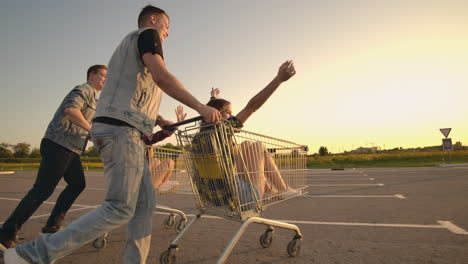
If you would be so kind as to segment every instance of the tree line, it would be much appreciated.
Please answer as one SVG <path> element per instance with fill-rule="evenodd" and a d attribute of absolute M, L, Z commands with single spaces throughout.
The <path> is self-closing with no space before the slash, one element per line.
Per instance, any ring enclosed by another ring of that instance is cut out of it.
<path fill-rule="evenodd" d="M 31 148 L 30 144 L 24 142 L 15 144 L 10 144 L 2 142 L 0 145 L 0 158 L 40 158 L 41 156 L 39 148 Z M 83 156 L 94 157 L 99 157 L 97 151 L 94 146 L 90 146 L 85 152 Z M 180 149 L 177 147 L 170 143 L 160 146 L 160 147 L 172 149 Z"/>
<path fill-rule="evenodd" d="M 0 158 L 41 158 L 40 150 L 37 148 L 31 148 L 30 144 L 24 142 L 15 144 L 10 144 L 2 142 L 0 145 Z M 416 148 L 407 148 L 409 149 L 398 148 L 383 150 L 376 151 L 375 153 L 382 153 L 412 151 L 438 151 L 442 150 L 442 146 L 428 146 L 430 147 Z M 92 157 L 99 157 L 97 151 L 94 146 L 90 146 L 85 152 L 83 156 Z M 468 147 L 462 145 L 461 141 L 457 141 L 453 146 L 454 151 L 468 150 Z M 329 155 L 331 154 L 326 146 L 321 146 L 318 151 L 318 155 L 323 156 Z M 179 147 L 169 143 L 166 144 L 158 147 L 161 147 L 171 149 L 180 149 Z M 351 153 L 346 151 L 345 151 L 344 154 Z"/>

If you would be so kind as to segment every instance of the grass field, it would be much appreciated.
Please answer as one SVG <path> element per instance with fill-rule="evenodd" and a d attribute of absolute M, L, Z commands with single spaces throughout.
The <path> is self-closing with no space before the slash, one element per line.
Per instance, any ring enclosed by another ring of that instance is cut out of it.
<path fill-rule="evenodd" d="M 450 152 L 450 161 L 447 152 L 443 151 L 418 151 L 412 152 L 402 151 L 404 152 L 390 153 L 356 154 L 338 154 L 322 156 L 315 155 L 307 157 L 307 168 L 363 168 L 386 167 L 410 167 L 433 166 L 444 164 L 468 163 L 468 151 L 456 151 Z M 25 162 L 0 162 L 0 171 L 38 170 L 39 164 L 39 160 L 26 159 Z M 102 170 L 103 168 L 99 158 L 85 157 L 81 159 L 85 170 Z"/>
<path fill-rule="evenodd" d="M 308 157 L 307 164 L 307 168 L 362 168 L 385 167 L 410 167 L 433 166 L 452 163 L 468 163 L 468 151 L 454 151 L 450 153 L 450 160 L 446 151 L 418 151 L 414 152 L 385 153 L 363 154 L 344 154 L 321 156 L 316 156 Z"/>

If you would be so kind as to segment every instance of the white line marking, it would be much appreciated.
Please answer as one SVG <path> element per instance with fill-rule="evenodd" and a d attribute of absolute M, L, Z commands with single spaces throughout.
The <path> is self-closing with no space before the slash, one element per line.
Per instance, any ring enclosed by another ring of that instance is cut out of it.
<path fill-rule="evenodd" d="M 13 174 L 16 172 L 12 171 L 1 171 L 0 174 Z"/>
<path fill-rule="evenodd" d="M 23 199 L 7 198 L 0 197 L 0 200 L 16 201 L 20 201 Z M 88 205 L 82 205 L 78 204 L 74 204 L 71 206 L 83 207 L 87 208 L 91 206 Z M 46 204 L 50 204 L 54 205 L 57 203 L 53 202 L 49 202 L 45 201 L 42 203 Z"/>
<path fill-rule="evenodd" d="M 100 191 L 107 191 L 107 189 L 105 188 L 94 188 L 86 187 L 85 190 L 89 190 Z M 64 186 L 58 186 L 55 188 L 59 188 L 63 189 L 66 187 Z"/>
<path fill-rule="evenodd" d="M 449 221 L 437 221 L 441 225 L 432 225 L 410 224 L 389 224 L 381 223 L 383 224 L 373 223 L 364 223 L 342 222 L 331 222 L 309 221 L 283 220 L 270 219 L 272 220 L 285 222 L 293 224 L 298 224 L 321 225 L 328 225 L 351 226 L 356 226 L 379 227 L 418 228 L 439 229 L 446 229 L 455 234 L 468 235 L 468 232 L 455 225 Z M 203 218 L 214 219 L 219 219 L 228 220 L 222 217 L 207 215 L 202 215 Z M 154 214 L 167 215 L 170 213 L 162 212 L 155 212 Z M 186 214 L 187 217 L 194 217 L 197 215 L 191 214 Z"/>
<path fill-rule="evenodd" d="M 468 235 L 468 232 L 452 223 L 453 222 L 447 221 L 436 221 L 444 227 L 448 229 L 451 232 L 456 234 L 467 235 Z"/>
<path fill-rule="evenodd" d="M 406 199 L 406 197 L 404 195 L 400 194 L 395 194 L 396 197 L 400 199 Z"/>
<path fill-rule="evenodd" d="M 370 223 L 348 222 L 332 222 L 310 221 L 306 221 L 286 220 L 276 220 L 279 221 L 283 221 L 291 223 L 302 224 L 326 225 L 332 225 L 353 226 L 364 226 L 385 227 L 398 227 L 419 228 L 445 228 L 444 226 L 440 225 L 431 225 L 409 224 L 390 224 L 380 223 L 382 224 L 376 223 Z"/>
<path fill-rule="evenodd" d="M 305 195 L 302 197 L 311 198 L 395 198 L 404 199 L 406 198 L 401 198 L 397 195 Z"/>
<path fill-rule="evenodd" d="M 310 181 L 356 181 L 360 180 L 364 181 L 369 180 L 373 180 L 373 178 L 355 178 L 351 179 L 314 179 Z"/>
<path fill-rule="evenodd" d="M 89 209 L 93 209 L 97 207 L 98 206 L 87 206 L 89 207 L 84 207 L 70 210 L 69 209 L 67 213 L 73 212 L 76 211 L 84 210 Z M 50 212 L 49 214 L 46 214 L 34 216 L 33 216 L 28 219 L 35 219 L 39 218 L 46 217 L 50 216 Z"/>
<path fill-rule="evenodd" d="M 357 177 L 355 176 L 360 177 L 367 176 L 366 174 L 362 175 L 364 174 L 353 174 L 345 175 L 329 174 L 313 174 L 311 175 L 307 175 L 307 177 Z"/>
<path fill-rule="evenodd" d="M 384 186 L 384 184 L 383 183 L 379 183 L 377 184 L 313 184 L 308 186 Z"/>
<path fill-rule="evenodd" d="M 359 223 L 337 222 L 330 222 L 308 221 L 286 220 L 276 220 L 290 223 L 295 224 L 328 225 L 354 226 L 361 226 L 384 227 L 392 227 L 415 228 L 433 228 L 446 229 L 455 234 L 468 235 L 468 232 L 449 221 L 436 221 L 441 225 L 430 225 L 408 224 L 389 224 L 367 223 Z M 72 212 L 77 211 L 96 208 L 101 205 L 96 205 L 92 206 L 88 205 L 75 205 L 73 206 L 80 206 L 81 208 L 70 210 L 67 212 Z M 218 219 L 225 219 L 217 216 L 206 215 L 201 216 L 205 218 Z M 51 214 L 44 214 L 30 217 L 30 219 L 35 219 L 48 216 Z M 154 214 L 168 215 L 170 213 L 163 212 L 159 212 L 155 211 Z M 19 201 L 19 199 L 4 198 L 0 198 L 0 199 L 5 200 L 14 200 Z M 187 217 L 194 217 L 197 215 L 191 214 L 186 214 Z M 55 204 L 50 202 L 46 202 L 44 203 Z M 0 223 L 3 224 L 3 222 Z"/>

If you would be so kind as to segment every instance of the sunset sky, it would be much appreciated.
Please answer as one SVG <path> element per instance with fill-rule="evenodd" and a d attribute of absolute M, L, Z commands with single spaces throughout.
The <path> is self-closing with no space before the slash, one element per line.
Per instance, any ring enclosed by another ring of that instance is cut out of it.
<path fill-rule="evenodd" d="M 47 126 L 64 96 L 75 86 L 85 82 L 87 68 L 94 64 L 107 64 L 112 53 L 123 37 L 136 28 L 136 19 L 141 8 L 149 3 L 162 8 L 169 14 L 171 21 L 169 36 L 163 44 L 166 63 L 170 71 L 202 102 L 208 102 L 211 86 L 221 88 L 221 97 L 232 101 L 235 114 L 274 77 L 281 63 L 288 59 L 294 60 L 297 73 L 291 80 L 283 84 L 263 107 L 244 125 L 247 130 L 308 145 L 312 153 L 317 152 L 320 146 L 326 146 L 332 153 L 362 147 L 378 146 L 382 148 L 435 146 L 441 144 L 442 135 L 438 128 L 452 128 L 451 138 L 468 146 L 468 0 L 400 0 L 386 1 L 332 0 L 326 1 L 304 0 L 248 0 L 231 1 L 209 0 L 185 1 L 142 1 L 89 0 L 71 1 L 47 0 L 17 0 L 1 2 L 0 7 L 1 60 L 0 65 L 1 92 L 0 117 L 1 128 L 0 142 L 15 143 L 26 142 L 37 148 Z M 164 117 L 175 120 L 174 109 L 179 103 L 165 95 L 160 112 Z M 190 117 L 197 115 L 192 109 L 186 109 Z"/>

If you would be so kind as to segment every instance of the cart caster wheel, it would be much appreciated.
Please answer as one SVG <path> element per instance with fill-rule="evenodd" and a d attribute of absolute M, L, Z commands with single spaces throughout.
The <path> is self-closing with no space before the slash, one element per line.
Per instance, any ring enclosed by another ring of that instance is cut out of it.
<path fill-rule="evenodd" d="M 293 239 L 288 243 L 287 250 L 288 254 L 292 257 L 296 257 L 300 252 L 301 245 L 300 247 L 301 240 L 299 239 Z"/>
<path fill-rule="evenodd" d="M 107 240 L 104 238 L 98 238 L 93 241 L 92 246 L 97 249 L 101 249 L 106 247 L 107 243 Z"/>
<path fill-rule="evenodd" d="M 170 250 L 167 250 L 161 254 L 160 259 L 160 263 L 163 264 L 175 264 L 176 262 L 176 256 L 172 254 L 171 254 Z"/>
<path fill-rule="evenodd" d="M 272 231 L 266 231 L 266 232 L 262 234 L 259 241 L 263 248 L 269 248 L 273 240 Z"/>
<path fill-rule="evenodd" d="M 174 226 L 175 222 L 175 216 L 171 214 L 171 215 L 168 216 L 164 222 L 165 229 L 166 228 L 168 229 Z"/>
<path fill-rule="evenodd" d="M 184 219 L 180 219 L 178 223 L 175 228 L 176 232 L 179 233 L 186 227 L 186 220 Z"/>

